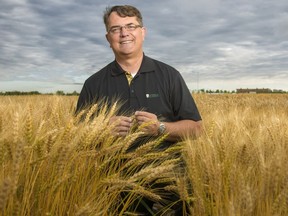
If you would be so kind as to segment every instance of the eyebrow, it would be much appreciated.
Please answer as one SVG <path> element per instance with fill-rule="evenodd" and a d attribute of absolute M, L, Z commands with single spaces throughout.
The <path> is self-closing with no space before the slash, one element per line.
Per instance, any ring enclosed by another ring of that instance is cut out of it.
<path fill-rule="evenodd" d="M 129 25 L 138 25 L 134 23 L 127 23 L 129 24 L 125 24 L 124 26 Z M 124 25 L 114 25 L 116 26 L 111 26 L 110 29 L 115 27 L 119 27 Z"/>

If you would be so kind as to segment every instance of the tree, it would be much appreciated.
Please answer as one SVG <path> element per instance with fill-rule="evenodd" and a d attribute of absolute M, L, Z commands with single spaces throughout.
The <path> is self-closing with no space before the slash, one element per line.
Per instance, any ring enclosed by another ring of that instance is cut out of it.
<path fill-rule="evenodd" d="M 64 91 L 58 90 L 56 93 L 56 95 L 65 95 Z"/>

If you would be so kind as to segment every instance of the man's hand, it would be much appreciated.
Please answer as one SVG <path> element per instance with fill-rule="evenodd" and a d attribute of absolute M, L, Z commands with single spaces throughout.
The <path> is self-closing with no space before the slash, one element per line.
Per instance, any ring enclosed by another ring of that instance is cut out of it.
<path fill-rule="evenodd" d="M 159 122 L 157 117 L 155 114 L 143 111 L 136 111 L 135 114 L 135 118 L 137 121 L 137 122 L 139 125 L 140 130 L 146 134 L 150 135 L 154 135 L 154 136 L 158 135 L 158 131 L 160 122 Z"/>
<path fill-rule="evenodd" d="M 126 136 L 129 132 L 132 125 L 132 119 L 131 117 L 121 116 L 114 116 L 110 118 L 109 123 L 113 127 L 112 132 L 113 135 L 118 136 Z"/>

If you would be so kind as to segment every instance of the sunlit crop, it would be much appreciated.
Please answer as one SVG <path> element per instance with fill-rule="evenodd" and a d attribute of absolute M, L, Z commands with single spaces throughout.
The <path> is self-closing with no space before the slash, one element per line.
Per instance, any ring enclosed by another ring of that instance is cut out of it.
<path fill-rule="evenodd" d="M 152 182 L 170 182 L 164 190 L 180 193 L 180 202 L 189 204 L 190 211 L 195 215 L 288 215 L 288 94 L 243 95 L 235 94 L 211 95 L 195 93 L 194 98 L 202 115 L 204 128 L 203 134 L 197 139 L 187 139 L 162 152 L 156 152 L 152 149 L 159 144 L 164 137 L 148 141 L 134 152 L 126 152 L 127 148 L 143 134 L 135 128 L 124 138 L 114 137 L 110 132 L 113 126 L 109 126 L 108 119 L 117 111 L 117 104 L 109 110 L 105 105 L 96 104 L 84 113 L 75 116 L 74 112 L 77 96 L 0 96 L 0 103 L 0 215 L 126 215 L 130 205 L 138 196 L 146 196 L 158 203 L 163 201 L 157 190 L 150 187 Z M 186 174 L 180 173 L 176 167 L 180 160 L 173 156 L 180 151 L 183 155 L 186 165 Z M 119 197 L 122 191 L 128 192 L 124 200 Z M 100 110 L 97 116 L 93 116 L 94 110 Z M 168 215 L 169 207 L 162 215 Z"/>

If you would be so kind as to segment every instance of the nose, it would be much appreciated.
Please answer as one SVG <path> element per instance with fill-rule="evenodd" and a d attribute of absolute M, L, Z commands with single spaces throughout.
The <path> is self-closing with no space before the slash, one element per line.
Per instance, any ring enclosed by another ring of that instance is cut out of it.
<path fill-rule="evenodd" d="M 120 29 L 120 35 L 123 36 L 128 35 L 128 32 L 126 26 L 121 26 Z"/>

